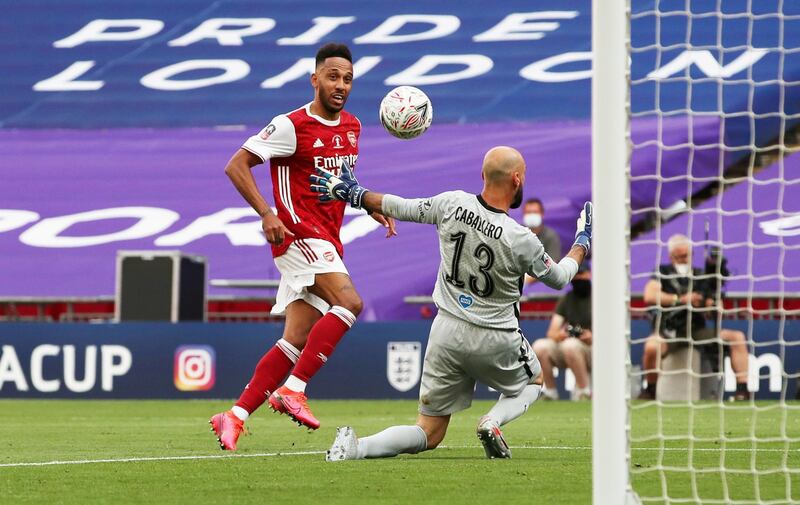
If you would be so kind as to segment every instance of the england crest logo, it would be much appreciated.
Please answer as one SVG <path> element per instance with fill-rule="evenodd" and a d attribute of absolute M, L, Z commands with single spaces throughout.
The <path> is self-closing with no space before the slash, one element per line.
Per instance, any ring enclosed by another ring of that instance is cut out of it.
<path fill-rule="evenodd" d="M 421 374 L 421 342 L 389 342 L 387 348 L 387 377 L 389 382 L 392 387 L 401 392 L 405 392 L 414 388 L 417 384 Z"/>

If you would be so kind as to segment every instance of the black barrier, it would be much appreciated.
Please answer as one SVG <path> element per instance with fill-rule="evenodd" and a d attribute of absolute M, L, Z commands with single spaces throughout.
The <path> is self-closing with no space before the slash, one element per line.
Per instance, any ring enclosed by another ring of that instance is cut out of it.
<path fill-rule="evenodd" d="M 9 324 L 0 324 L 0 398 L 232 398 L 238 396 L 261 355 L 280 337 L 283 325 L 274 323 L 226 323 L 214 324 L 192 323 L 133 323 L 90 325 L 50 324 Z M 327 364 L 309 385 L 308 394 L 314 398 L 350 398 L 413 399 L 418 395 L 419 380 L 430 321 L 390 323 L 359 323 L 346 335 Z M 755 355 L 751 357 L 751 387 L 759 399 L 778 398 L 784 381 L 788 381 L 788 397 L 794 398 L 795 383 L 787 374 L 796 374 L 800 364 L 800 352 L 796 346 L 779 344 L 780 334 L 789 344 L 800 341 L 797 321 L 757 321 L 752 323 Z M 523 331 L 531 341 L 544 335 L 548 322 L 529 321 L 523 323 Z M 632 332 L 638 338 L 646 337 L 650 328 L 644 321 L 633 321 Z M 570 374 L 561 374 L 558 381 L 562 397 L 567 397 L 565 386 L 571 386 Z M 493 398 L 497 394 L 478 384 L 476 398 Z M 724 326 L 748 332 L 747 321 L 729 321 Z M 632 348 L 632 363 L 641 363 L 641 344 Z"/>

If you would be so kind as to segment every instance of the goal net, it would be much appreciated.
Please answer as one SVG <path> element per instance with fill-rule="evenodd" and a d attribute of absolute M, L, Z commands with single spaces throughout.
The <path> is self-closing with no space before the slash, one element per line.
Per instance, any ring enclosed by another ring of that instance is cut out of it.
<path fill-rule="evenodd" d="M 800 157 L 796 155 L 800 117 L 800 0 L 628 0 L 630 77 L 628 114 L 629 190 L 629 362 L 627 478 L 642 503 L 745 504 L 800 503 L 800 407 L 795 402 L 800 355 Z"/>

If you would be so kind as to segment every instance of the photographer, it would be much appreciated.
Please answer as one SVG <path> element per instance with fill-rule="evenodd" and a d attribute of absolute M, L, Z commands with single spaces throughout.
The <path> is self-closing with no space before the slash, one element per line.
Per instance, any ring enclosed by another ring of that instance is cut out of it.
<path fill-rule="evenodd" d="M 750 398 L 747 388 L 748 366 L 748 352 L 744 333 L 736 330 L 717 329 L 715 325 L 707 328 L 706 314 L 715 314 L 715 310 L 705 310 L 714 307 L 717 294 L 721 294 L 722 281 L 718 279 L 727 275 L 727 269 L 718 253 L 709 257 L 715 263 L 707 264 L 705 272 L 691 266 L 691 242 L 685 235 L 675 234 L 668 239 L 669 264 L 662 264 L 645 287 L 644 300 L 647 305 L 653 307 L 654 316 L 654 333 L 649 336 L 645 344 L 643 363 L 648 385 L 638 399 L 655 399 L 660 359 L 677 346 L 687 345 L 690 341 L 704 353 L 712 354 L 716 363 L 721 363 L 718 346 L 723 345 L 724 351 L 730 355 L 731 364 L 737 383 L 734 400 L 746 400 Z"/>
<path fill-rule="evenodd" d="M 546 337 L 534 341 L 533 349 L 540 361 L 545 388 L 543 392 L 543 399 L 558 400 L 555 379 L 553 375 L 553 366 L 563 370 L 569 368 L 575 376 L 576 388 L 572 397 L 579 400 L 587 400 L 591 398 L 591 389 L 589 381 L 589 372 L 591 368 L 592 321 L 591 312 L 591 272 L 586 260 L 580 267 L 572 282 L 573 289 L 559 300 L 549 326 Z"/>

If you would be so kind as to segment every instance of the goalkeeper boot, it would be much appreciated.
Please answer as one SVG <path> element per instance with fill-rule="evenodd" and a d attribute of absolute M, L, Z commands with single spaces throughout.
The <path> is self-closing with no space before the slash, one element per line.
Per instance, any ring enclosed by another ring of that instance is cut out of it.
<path fill-rule="evenodd" d="M 496 422 L 487 416 L 483 416 L 480 420 L 477 429 L 477 435 L 483 446 L 486 455 L 488 459 L 502 458 L 507 459 L 511 458 L 511 451 L 503 436 L 502 432 Z"/>
<path fill-rule="evenodd" d="M 336 437 L 330 448 L 326 454 L 326 461 L 333 462 L 357 459 L 358 439 L 352 427 L 345 426 L 337 428 Z"/>
<path fill-rule="evenodd" d="M 209 422 L 212 428 L 211 430 L 215 433 L 221 449 L 235 451 L 237 441 L 241 433 L 245 431 L 244 422 L 233 414 L 231 410 L 214 415 Z"/>
<path fill-rule="evenodd" d="M 302 392 L 293 391 L 285 386 L 281 386 L 269 398 L 269 404 L 274 411 L 287 414 L 290 418 L 301 426 L 305 426 L 312 430 L 319 429 L 320 423 L 314 416 L 307 404 L 307 396 Z"/>

